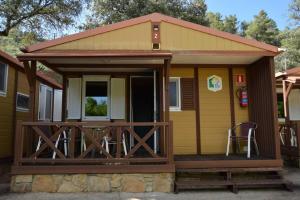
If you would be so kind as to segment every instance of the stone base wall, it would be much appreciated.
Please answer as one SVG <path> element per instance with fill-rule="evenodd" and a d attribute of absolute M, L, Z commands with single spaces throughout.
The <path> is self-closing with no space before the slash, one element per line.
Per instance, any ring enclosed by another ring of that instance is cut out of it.
<path fill-rule="evenodd" d="M 72 175 L 66 174 L 40 175 L 16 175 L 12 177 L 11 184 L 11 192 L 59 192 L 63 193 L 74 192 L 164 192 L 168 193 L 173 191 L 174 181 L 174 173 L 157 173 L 153 174 L 76 174 Z"/>

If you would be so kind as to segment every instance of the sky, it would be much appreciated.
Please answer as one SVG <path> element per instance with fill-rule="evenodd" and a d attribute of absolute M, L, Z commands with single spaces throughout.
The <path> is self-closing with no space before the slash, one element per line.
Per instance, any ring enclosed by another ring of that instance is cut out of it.
<path fill-rule="evenodd" d="M 224 16 L 232 14 L 236 15 L 239 21 L 244 21 L 242 20 L 251 21 L 254 15 L 257 15 L 260 10 L 264 9 L 272 19 L 276 21 L 279 29 L 282 30 L 289 25 L 288 16 L 288 6 L 292 0 L 205 0 L 208 7 L 208 11 L 216 12 L 220 12 Z"/>

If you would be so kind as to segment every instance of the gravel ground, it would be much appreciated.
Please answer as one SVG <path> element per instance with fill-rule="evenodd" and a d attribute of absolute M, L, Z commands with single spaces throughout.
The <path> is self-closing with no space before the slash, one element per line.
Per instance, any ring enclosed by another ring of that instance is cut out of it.
<path fill-rule="evenodd" d="M 238 194 L 234 194 L 226 190 L 207 190 L 203 191 L 191 192 L 182 192 L 178 194 L 150 193 L 75 193 L 62 194 L 56 193 L 36 193 L 16 194 L 10 193 L 1 195 L 0 200 L 52 200 L 56 199 L 61 200 L 80 200 L 84 199 L 97 200 L 147 200 L 158 200 L 162 199 L 179 200 L 195 200 L 199 199 L 212 200 L 238 200 L 242 199 L 257 200 L 300 200 L 300 169 L 289 168 L 284 174 L 286 179 L 292 181 L 294 185 L 293 190 L 295 191 L 291 192 L 279 189 L 270 189 L 240 190 Z"/>

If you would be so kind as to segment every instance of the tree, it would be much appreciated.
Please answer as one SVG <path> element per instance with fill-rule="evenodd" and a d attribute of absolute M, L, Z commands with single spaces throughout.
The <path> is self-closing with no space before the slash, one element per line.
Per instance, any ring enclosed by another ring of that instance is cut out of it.
<path fill-rule="evenodd" d="M 246 21 L 242 21 L 240 25 L 240 30 L 239 34 L 243 37 L 247 36 L 246 35 L 246 30 L 248 29 L 249 23 Z"/>
<path fill-rule="evenodd" d="M 33 32 L 23 32 L 18 29 L 12 29 L 7 37 L 0 37 L 0 49 L 14 56 L 20 53 L 21 53 L 20 48 L 30 45 L 43 40 L 42 38 L 41 38 Z"/>
<path fill-rule="evenodd" d="M 127 1 L 121 0 L 92 0 L 90 3 L 91 15 L 87 17 L 87 21 L 79 27 L 82 29 L 86 29 L 95 27 L 101 25 L 106 24 L 110 24 L 133 18 L 157 12 L 196 23 L 204 25 L 207 25 L 206 14 L 207 7 L 204 0 L 193 0 L 189 1 L 181 0 L 139 0 L 135 1 L 131 0 Z"/>
<path fill-rule="evenodd" d="M 261 10 L 258 15 L 255 16 L 253 21 L 251 22 L 250 23 L 246 31 L 246 37 L 252 38 L 266 43 L 278 46 L 280 46 L 280 44 L 278 36 L 279 34 L 279 30 L 275 21 L 268 17 L 267 13 L 263 10 Z"/>
<path fill-rule="evenodd" d="M 276 58 L 276 70 L 278 71 L 282 71 L 286 69 L 284 68 L 288 68 L 300 66 L 300 27 L 295 29 L 290 30 L 286 30 L 280 35 L 281 37 L 282 48 L 286 49 L 286 51 L 282 53 L 278 56 Z"/>
<path fill-rule="evenodd" d="M 238 20 L 236 16 L 237 15 L 228 15 L 230 16 L 226 16 L 224 20 L 223 30 L 230 33 L 235 34 L 238 32 Z"/>
<path fill-rule="evenodd" d="M 224 29 L 224 24 L 222 19 L 222 15 L 218 12 L 217 13 L 209 12 L 207 14 L 207 19 L 210 27 L 223 31 Z"/>
<path fill-rule="evenodd" d="M 0 0 L 0 36 L 7 36 L 12 29 L 17 28 L 21 28 L 28 31 L 44 34 L 46 32 L 44 28 L 48 28 L 48 31 L 57 28 L 61 28 L 65 26 L 71 25 L 74 21 L 74 17 L 78 16 L 82 10 L 82 1 L 78 0 Z M 41 31 L 44 30 L 44 32 Z"/>
<path fill-rule="evenodd" d="M 290 18 L 294 20 L 296 25 L 300 25 L 300 0 L 293 0 L 291 4 L 289 6 Z"/>

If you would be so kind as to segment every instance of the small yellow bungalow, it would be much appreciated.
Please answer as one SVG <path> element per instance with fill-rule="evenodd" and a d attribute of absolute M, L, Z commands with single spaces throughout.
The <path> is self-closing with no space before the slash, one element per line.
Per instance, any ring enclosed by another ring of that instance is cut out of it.
<path fill-rule="evenodd" d="M 24 65 L 32 88 L 35 78 L 36 63 L 40 62 L 63 76 L 63 93 L 62 122 L 18 122 L 16 127 L 15 158 L 12 170 L 12 191 L 57 192 L 104 191 L 149 192 L 153 191 L 168 192 L 181 189 L 191 189 L 210 187 L 229 187 L 235 191 L 238 186 L 253 186 L 270 184 L 270 180 L 246 182 L 236 181 L 232 173 L 264 171 L 269 172 L 280 171 L 282 166 L 278 133 L 274 68 L 274 56 L 280 53 L 278 48 L 273 46 L 160 14 L 155 13 L 148 15 L 101 27 L 76 34 L 36 44 L 23 49 L 23 53 L 17 57 Z M 200 173 L 221 173 L 222 179 L 214 182 L 185 179 L 181 180 L 179 176 L 181 172 Z M 229 129 L 242 122 L 252 122 L 253 126 L 247 128 L 247 136 L 240 134 L 241 138 L 249 141 L 245 143 L 237 141 L 238 130 Z M 271 184 L 284 184 L 280 179 Z M 32 92 L 31 102 L 36 101 Z"/>
<path fill-rule="evenodd" d="M 24 66 L 17 59 L 0 50 L 0 163 L 4 162 L 11 161 L 13 156 L 13 139 L 16 122 L 17 120 L 30 121 L 29 102 L 29 93 L 30 95 L 29 86 L 25 73 Z M 61 104 L 61 97 L 59 101 L 58 95 L 62 93 L 62 86 L 52 79 L 41 72 L 37 72 L 36 91 L 36 97 L 38 100 L 35 105 L 35 119 L 40 121 L 49 120 L 59 120 L 61 119 L 56 117 L 61 113 L 60 109 L 56 107 Z M 56 99 L 54 100 L 54 95 Z"/>

